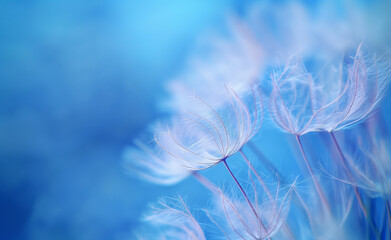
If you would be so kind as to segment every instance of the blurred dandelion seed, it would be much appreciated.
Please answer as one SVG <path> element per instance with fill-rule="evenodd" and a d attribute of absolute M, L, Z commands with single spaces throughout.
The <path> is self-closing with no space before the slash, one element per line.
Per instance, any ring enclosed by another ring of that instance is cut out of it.
<path fill-rule="evenodd" d="M 173 157 L 168 154 L 155 144 L 147 145 L 143 143 L 139 140 L 134 141 L 135 147 L 129 147 L 124 151 L 125 166 L 129 173 L 133 175 L 137 176 L 144 180 L 157 184 L 167 185 L 171 185 L 179 182 L 190 175 L 192 172 L 179 166 Z"/>
<path fill-rule="evenodd" d="M 194 217 L 182 198 L 179 195 L 177 199 L 169 199 L 167 198 L 159 201 L 158 203 L 151 206 L 151 212 L 144 217 L 144 220 L 150 224 L 160 226 L 161 230 L 159 239 L 173 239 L 196 240 L 206 240 L 203 230 L 200 225 Z"/>

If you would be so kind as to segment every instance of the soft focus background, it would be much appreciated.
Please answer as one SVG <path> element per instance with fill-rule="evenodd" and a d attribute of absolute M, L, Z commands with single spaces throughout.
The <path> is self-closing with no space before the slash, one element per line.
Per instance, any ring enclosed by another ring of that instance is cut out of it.
<path fill-rule="evenodd" d="M 179 192 L 195 202 L 202 202 L 202 188 L 191 179 L 172 187 L 155 186 L 127 175 L 123 167 L 122 154 L 125 147 L 130 145 L 134 137 L 138 136 L 147 125 L 166 112 L 159 107 L 167 94 L 165 84 L 182 71 L 200 38 L 211 33 L 225 32 L 227 16 L 241 17 L 255 1 L 229 0 L 201 0 L 89 1 L 62 0 L 10 1 L 2 0 L 0 4 L 0 239 L 29 239 L 33 240 L 58 239 L 132 239 L 132 232 L 139 228 L 141 215 L 148 203 L 161 196 Z M 342 19 L 353 16 L 353 25 L 366 35 L 365 29 L 371 29 L 370 38 L 375 42 L 389 41 L 389 32 L 382 31 L 390 25 L 387 9 L 382 1 L 361 1 L 353 2 L 372 22 L 360 21 L 361 16 L 351 15 L 347 8 L 334 1 L 335 6 L 331 20 Z M 317 16 L 323 7 L 320 1 L 303 1 L 306 10 L 313 16 Z M 268 25 L 279 38 L 278 20 L 263 15 L 263 25 Z M 277 11 L 284 5 L 285 1 L 276 1 L 270 10 Z M 271 138 L 279 138 L 282 134 L 265 132 Z M 275 161 L 283 161 L 284 155 L 274 156 Z M 291 21 L 282 15 L 279 20 Z"/>

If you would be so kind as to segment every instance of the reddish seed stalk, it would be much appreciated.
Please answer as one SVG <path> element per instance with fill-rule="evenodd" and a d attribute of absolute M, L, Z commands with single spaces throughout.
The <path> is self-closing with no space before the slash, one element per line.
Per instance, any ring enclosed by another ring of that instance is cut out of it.
<path fill-rule="evenodd" d="M 253 212 L 259 221 L 262 227 L 263 227 L 265 231 L 266 229 L 260 218 L 257 213 L 257 212 L 253 206 L 247 195 L 241 185 L 238 181 L 234 175 L 226 162 L 226 159 L 225 159 L 223 160 L 222 161 L 226 168 L 233 179 L 243 195 L 250 207 Z"/>
<path fill-rule="evenodd" d="M 331 212 L 329 204 L 316 178 L 308 161 L 307 157 L 305 153 L 299 136 L 297 135 L 295 135 L 297 141 L 301 152 L 306 165 L 309 172 L 311 176 L 317 192 L 320 198 L 323 203 L 327 208 L 329 212 Z"/>
<path fill-rule="evenodd" d="M 352 180 L 352 177 L 350 172 L 347 167 L 345 155 L 343 153 L 338 142 L 337 141 L 333 132 L 330 132 L 330 134 L 335 145 L 337 149 L 337 151 L 342 161 L 342 165 L 349 179 Z M 359 193 L 358 188 L 355 186 L 353 186 L 355 195 L 364 214 L 365 218 L 368 218 L 367 213 L 361 197 Z"/>

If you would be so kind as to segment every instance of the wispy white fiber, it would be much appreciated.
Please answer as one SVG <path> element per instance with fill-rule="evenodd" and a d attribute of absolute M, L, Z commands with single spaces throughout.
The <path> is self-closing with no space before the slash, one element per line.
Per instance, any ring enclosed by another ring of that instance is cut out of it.
<path fill-rule="evenodd" d="M 191 171 L 180 166 L 175 159 L 152 140 L 148 143 L 150 144 L 144 143 L 140 140 L 134 140 L 134 146 L 126 148 L 122 157 L 125 161 L 125 166 L 129 173 L 142 179 L 156 184 L 169 185 L 177 183 L 191 174 Z"/>
<path fill-rule="evenodd" d="M 196 96 L 193 97 L 193 104 L 189 107 L 181 114 L 173 120 L 171 125 L 157 133 L 155 137 L 156 141 L 160 147 L 179 162 L 179 164 L 191 170 L 198 170 L 211 167 L 223 160 L 231 156 L 241 149 L 258 131 L 262 123 L 263 115 L 263 106 L 262 97 L 259 91 L 254 88 L 250 88 L 246 93 L 239 96 L 232 88 L 222 85 L 220 87 L 225 89 L 225 94 L 224 98 L 220 97 L 214 101 L 208 102 L 201 98 Z"/>
<path fill-rule="evenodd" d="M 190 211 L 184 200 L 180 196 L 175 199 L 170 199 L 168 198 L 161 200 L 156 204 L 152 205 L 150 213 L 145 216 L 144 220 L 150 224 L 157 226 L 160 230 L 160 235 L 155 239 L 165 239 L 202 240 L 206 239 L 203 231 L 200 225 L 194 217 Z"/>

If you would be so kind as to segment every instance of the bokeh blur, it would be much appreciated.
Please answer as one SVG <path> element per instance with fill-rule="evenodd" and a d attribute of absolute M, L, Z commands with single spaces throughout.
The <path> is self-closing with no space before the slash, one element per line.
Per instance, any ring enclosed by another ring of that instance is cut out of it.
<path fill-rule="evenodd" d="M 247 15 L 256 3 L 269 4 L 272 11 L 264 10 L 253 14 L 261 14 L 262 28 L 266 26 L 279 42 L 267 37 L 262 37 L 268 51 L 278 51 L 279 46 L 293 45 L 298 48 L 307 43 L 305 34 L 295 30 L 292 25 L 309 19 L 298 19 L 303 14 L 298 11 L 292 14 L 284 1 L 275 1 L 209 0 L 127 1 L 59 0 L 13 1 L 1 0 L 0 5 L 0 239 L 56 240 L 67 239 L 97 240 L 102 239 L 133 239 L 133 232 L 141 226 L 140 218 L 147 205 L 161 196 L 176 193 L 187 195 L 194 202 L 202 202 L 202 188 L 191 179 L 174 186 L 166 187 L 156 186 L 128 175 L 123 165 L 123 152 L 150 122 L 167 114 L 164 102 L 167 97 L 167 83 L 186 68 L 189 57 L 197 53 L 197 46 L 211 35 L 225 35 L 228 19 L 237 18 L 247 18 L 253 28 L 258 28 L 252 17 Z M 349 2 L 360 10 L 352 13 L 338 1 L 330 1 L 333 8 L 332 15 L 323 11 L 324 5 L 322 1 L 299 1 L 311 18 L 329 19 L 332 27 L 334 21 L 345 20 L 347 25 L 337 29 L 350 37 L 353 33 L 358 39 L 364 35 L 375 44 L 389 43 L 391 33 L 383 29 L 390 29 L 389 5 L 382 1 L 363 1 Z M 281 165 L 284 155 L 276 156 L 277 165 Z M 281 133 L 269 133 L 270 138 L 281 137 Z M 334 28 L 324 26 L 326 36 Z M 289 38 L 285 35 L 283 27 L 290 29 Z M 389 106 L 384 115 L 389 116 Z M 352 33 L 352 26 L 358 30 Z"/>

